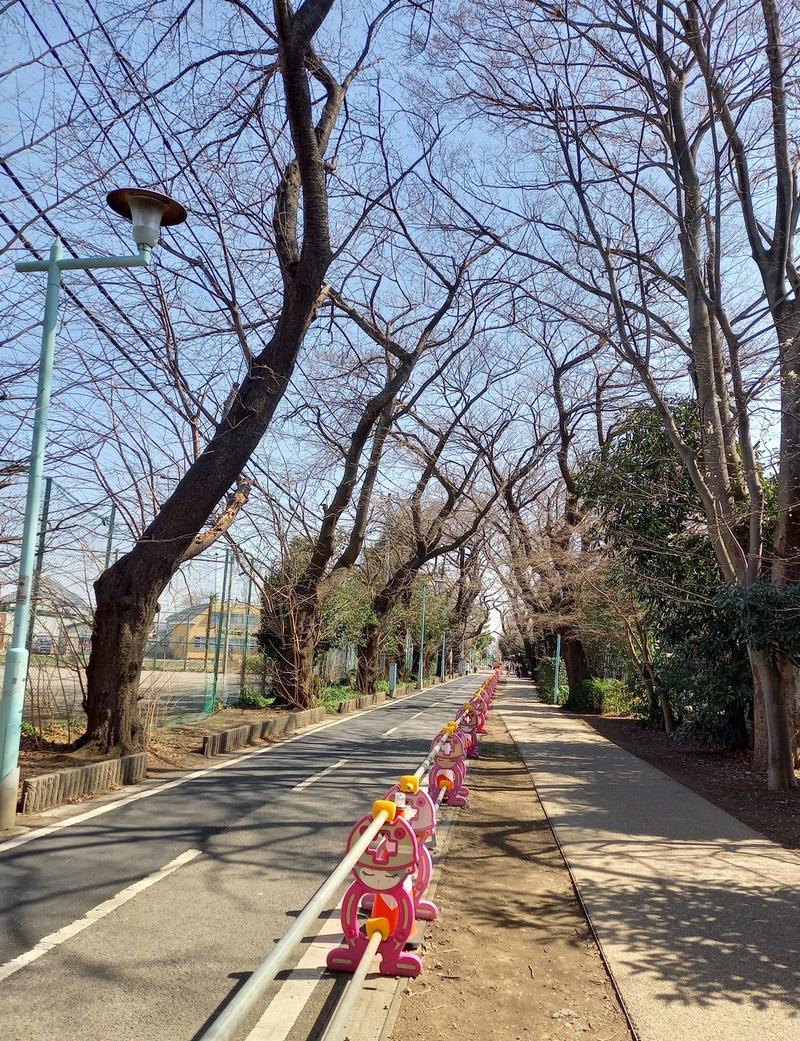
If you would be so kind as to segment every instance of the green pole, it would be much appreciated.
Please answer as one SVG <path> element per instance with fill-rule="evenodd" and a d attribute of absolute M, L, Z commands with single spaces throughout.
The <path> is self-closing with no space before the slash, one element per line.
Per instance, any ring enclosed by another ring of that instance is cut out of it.
<path fill-rule="evenodd" d="M 11 644 L 7 650 L 0 709 L 0 830 L 10 830 L 15 823 L 19 769 L 19 749 L 23 708 L 29 656 L 26 644 L 31 598 L 31 582 L 34 563 L 36 532 L 40 509 L 48 414 L 51 395 L 54 353 L 61 279 L 60 261 L 63 255 L 61 239 L 56 238 L 52 245 L 46 267 L 47 281 L 37 391 L 19 569 Z"/>
<path fill-rule="evenodd" d="M 440 679 L 444 680 L 446 672 L 445 663 L 446 641 L 446 634 L 443 632 L 441 640 L 441 650 L 440 673 Z"/>
<path fill-rule="evenodd" d="M 104 571 L 107 571 L 110 565 L 113 542 L 113 538 L 116 515 L 117 511 L 116 504 L 112 502 L 111 510 L 108 522 L 108 533 L 104 566 Z"/>
<path fill-rule="evenodd" d="M 225 619 L 225 629 L 223 659 L 222 671 L 223 675 L 223 685 L 226 683 L 229 659 L 230 625 L 233 599 L 232 595 L 233 575 L 234 570 L 232 558 L 231 561 L 228 583 L 227 607 Z M 230 553 L 230 549 L 226 549 L 226 555 Z"/>
<path fill-rule="evenodd" d="M 52 478 L 47 477 L 45 481 L 37 550 L 32 584 L 30 618 L 26 645 L 29 653 L 31 652 L 39 591 L 45 548 L 45 541 L 49 512 L 52 484 Z"/>
<path fill-rule="evenodd" d="M 48 416 L 51 396 L 56 332 L 62 270 L 77 270 L 149 267 L 152 247 L 140 244 L 138 255 L 64 259 L 62 241 L 56 236 L 46 261 L 26 261 L 14 265 L 17 272 L 46 272 L 47 280 L 37 390 L 19 568 L 14 614 L 14 626 L 10 645 L 7 651 L 0 704 L 0 831 L 12 829 L 15 823 L 19 766 L 19 748 L 29 656 L 26 644 L 30 615 L 37 523 L 40 511 Z"/>
<path fill-rule="evenodd" d="M 210 634 L 213 606 L 217 594 L 210 594 L 209 599 L 205 638 L 204 661 L 204 711 L 210 711 L 213 707 L 213 700 L 209 704 L 208 693 L 208 663 Z"/>
<path fill-rule="evenodd" d="M 248 576 L 247 604 L 245 612 L 245 626 L 243 640 L 241 669 L 240 674 L 240 686 L 244 687 L 246 680 L 246 667 L 249 637 L 250 613 L 250 609 L 252 602 L 252 576 Z"/>
<path fill-rule="evenodd" d="M 226 550 L 222 587 L 222 595 L 219 611 L 217 617 L 214 664 L 212 690 L 212 704 L 216 702 L 218 685 L 220 658 L 222 643 L 222 627 L 227 583 L 228 577 L 229 555 Z"/>
<path fill-rule="evenodd" d="M 556 638 L 556 648 L 554 670 L 554 704 L 559 704 L 560 663 L 561 643 L 561 637 L 560 633 L 557 633 Z"/>
<path fill-rule="evenodd" d="M 423 584 L 422 591 L 421 616 L 420 631 L 420 647 L 418 667 L 418 686 L 420 690 L 424 689 L 424 650 L 425 628 L 426 598 L 427 600 L 427 586 Z"/>

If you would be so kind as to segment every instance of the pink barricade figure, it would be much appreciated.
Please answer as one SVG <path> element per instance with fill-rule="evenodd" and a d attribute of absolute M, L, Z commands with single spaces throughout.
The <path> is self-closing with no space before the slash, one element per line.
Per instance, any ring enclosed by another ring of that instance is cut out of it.
<path fill-rule="evenodd" d="M 381 932 L 382 940 L 377 949 L 380 959 L 380 974 L 387 976 L 416 977 L 421 972 L 422 962 L 417 956 L 403 951 L 415 927 L 415 906 L 412 888 L 412 878 L 419 861 L 418 842 L 410 823 L 397 814 L 394 802 L 380 800 L 374 804 L 372 814 L 366 815 L 357 822 L 348 837 L 347 850 L 351 848 L 381 810 L 386 810 L 390 816 L 359 859 L 353 869 L 354 879 L 342 902 L 341 920 L 345 945 L 328 952 L 327 967 L 332 971 L 354 972 L 374 932 Z M 366 896 L 372 899 L 371 916 L 361 930 L 357 910 Z"/>
<path fill-rule="evenodd" d="M 384 797 L 388 800 L 394 800 L 396 794 L 401 793 L 405 796 L 405 807 L 402 812 L 403 818 L 409 822 L 417 839 L 419 858 L 416 871 L 412 880 L 412 892 L 414 897 L 416 918 L 427 921 L 435 919 L 438 915 L 438 907 L 431 901 L 423 898 L 430 884 L 432 873 L 432 858 L 426 842 L 435 835 L 436 825 L 436 808 L 428 792 L 419 786 L 419 779 L 414 775 L 404 775 L 400 780 Z"/>
<path fill-rule="evenodd" d="M 470 701 L 478 717 L 477 734 L 484 734 L 486 731 L 486 720 L 490 705 L 489 696 L 484 692 L 479 691 Z"/>
<path fill-rule="evenodd" d="M 480 721 L 474 703 L 471 701 L 464 704 L 457 714 L 457 720 L 460 731 L 465 735 L 466 759 L 479 759 L 478 739 L 479 725 Z"/>
<path fill-rule="evenodd" d="M 429 793 L 435 802 L 441 787 L 446 789 L 444 800 L 448 805 L 462 807 L 467 805 L 469 790 L 465 785 L 466 769 L 465 757 L 467 749 L 465 736 L 456 722 L 447 725 L 435 738 L 432 747 L 444 736 L 444 740 L 436 755 L 428 776 L 428 785 Z"/>

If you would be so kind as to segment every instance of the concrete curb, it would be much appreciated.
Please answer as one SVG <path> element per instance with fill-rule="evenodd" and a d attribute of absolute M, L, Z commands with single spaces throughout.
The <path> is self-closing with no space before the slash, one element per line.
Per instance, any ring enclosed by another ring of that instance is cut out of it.
<path fill-rule="evenodd" d="M 350 699 L 339 703 L 336 710 L 340 714 L 345 714 L 352 711 L 357 711 L 380 704 L 387 700 L 387 696 L 385 692 L 379 692 L 373 695 L 365 695 Z"/>
<path fill-rule="evenodd" d="M 326 711 L 323 707 L 280 715 L 264 721 L 220 731 L 203 736 L 202 755 L 207 758 L 223 754 L 264 740 L 273 739 L 320 721 L 326 717 Z"/>
<path fill-rule="evenodd" d="M 147 753 L 143 752 L 77 767 L 72 767 L 59 771 L 25 779 L 22 788 L 22 801 L 21 814 L 26 815 L 35 814 L 77 798 L 98 794 L 114 787 L 136 783 L 145 777 L 147 770 Z"/>

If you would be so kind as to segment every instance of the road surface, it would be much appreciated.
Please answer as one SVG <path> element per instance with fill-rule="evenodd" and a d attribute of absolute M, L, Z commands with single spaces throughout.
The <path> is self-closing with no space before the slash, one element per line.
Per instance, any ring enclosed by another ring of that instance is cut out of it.
<path fill-rule="evenodd" d="M 191 1041 L 281 935 L 340 858 L 350 825 L 403 773 L 413 771 L 426 754 L 433 736 L 481 681 L 472 675 L 352 717 L 345 717 L 256 754 L 233 757 L 231 764 L 166 788 L 161 780 L 142 789 L 153 794 L 124 801 L 117 808 L 15 846 L 0 845 L 0 996 L 3 1041 L 68 1041 L 113 1038 L 118 1041 Z M 261 1008 L 240 1036 L 247 1039 Z"/>

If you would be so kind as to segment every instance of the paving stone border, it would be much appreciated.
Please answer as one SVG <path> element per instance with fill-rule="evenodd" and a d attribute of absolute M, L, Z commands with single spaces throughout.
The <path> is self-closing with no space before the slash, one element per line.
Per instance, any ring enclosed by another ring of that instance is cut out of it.
<path fill-rule="evenodd" d="M 324 706 L 303 711 L 286 713 L 263 721 L 224 730 L 203 736 L 202 753 L 204 757 L 212 757 L 250 745 L 262 740 L 275 738 L 322 720 L 327 715 Z"/>
<path fill-rule="evenodd" d="M 312 709 L 295 712 L 288 712 L 264 721 L 223 730 L 203 736 L 202 753 L 204 757 L 213 757 L 251 745 L 267 739 L 272 739 L 322 720 L 327 714 L 324 706 Z M 363 695 L 339 703 L 335 712 L 341 714 L 361 710 L 381 704 L 387 700 L 387 693 L 379 692 L 373 695 Z M 405 696 L 418 690 L 415 682 L 397 686 L 395 697 Z M 430 686 L 456 677 L 449 676 L 442 680 L 437 677 Z"/>
<path fill-rule="evenodd" d="M 23 783 L 21 813 L 25 815 L 35 814 L 77 798 L 93 795 L 118 786 L 136 783 L 145 777 L 147 770 L 147 752 L 142 752 L 77 767 L 70 767 L 62 770 L 25 779 Z"/>

